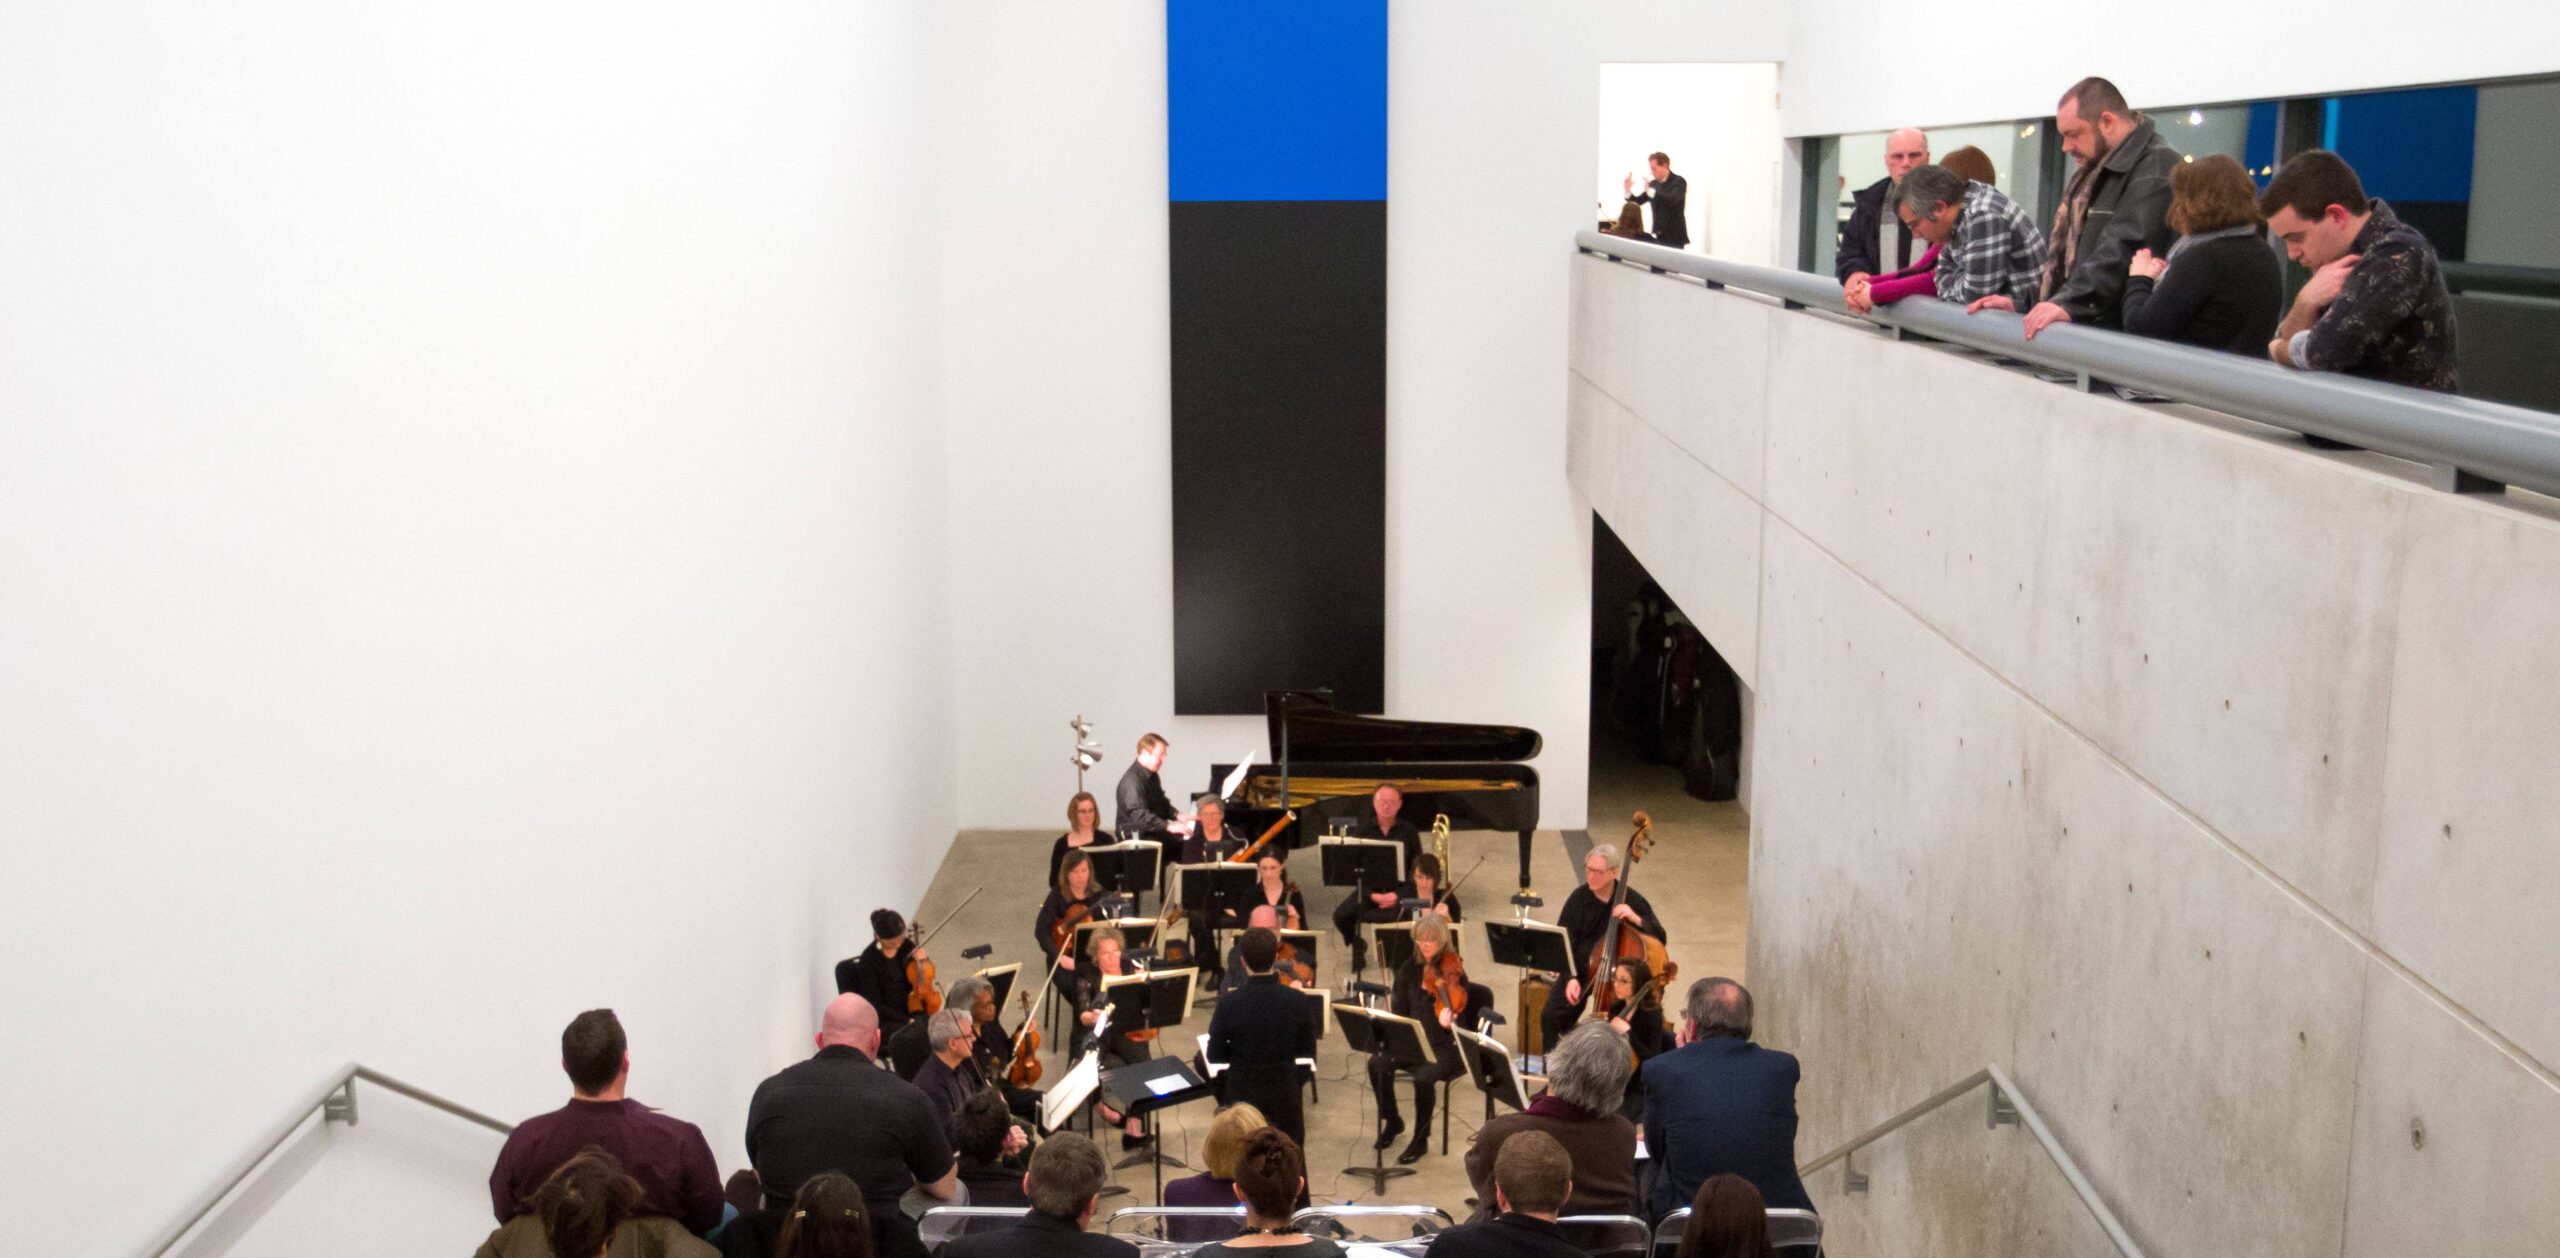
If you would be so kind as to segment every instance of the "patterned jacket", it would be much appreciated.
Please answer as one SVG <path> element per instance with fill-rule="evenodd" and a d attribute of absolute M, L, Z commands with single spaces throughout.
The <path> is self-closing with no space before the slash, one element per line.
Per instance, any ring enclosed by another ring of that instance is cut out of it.
<path fill-rule="evenodd" d="M 2458 382 L 2455 314 L 2435 250 L 2417 230 L 2398 219 L 2386 203 L 2375 198 L 2369 202 L 2370 217 L 2348 251 L 2360 257 L 2337 296 L 2310 329 L 2295 336 L 2288 349 L 2294 365 L 2305 369 L 2336 372 L 2436 391 L 2455 392 Z"/>
<path fill-rule="evenodd" d="M 2022 313 L 2035 303 L 2039 291 L 2046 247 L 2044 237 L 2023 209 L 1996 188 L 1973 180 L 1968 185 L 1953 236 L 1941 252 L 1934 274 L 1938 298 L 1961 305 L 1986 296 L 2009 296 Z"/>

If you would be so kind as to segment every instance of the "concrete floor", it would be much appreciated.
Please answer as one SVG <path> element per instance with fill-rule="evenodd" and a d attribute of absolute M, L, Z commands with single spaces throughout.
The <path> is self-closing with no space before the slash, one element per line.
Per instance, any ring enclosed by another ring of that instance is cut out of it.
<path fill-rule="evenodd" d="M 1634 877 L 1664 920 L 1682 981 L 1714 973 L 1741 978 L 1747 917 L 1748 819 L 1736 805 L 1703 803 L 1683 794 L 1672 770 L 1637 763 L 1606 747 L 1594 765 L 1591 810 L 1593 841 L 1622 842 L 1638 807 L 1652 814 L 1657 843 Z M 985 888 L 936 940 L 933 950 L 945 981 L 983 965 L 1021 962 L 1028 976 L 1040 968 L 1030 929 L 1043 893 L 1039 880 L 1054 830 L 968 831 L 957 836 L 925 899 L 921 917 L 930 925 L 980 885 Z M 1319 1046 L 1318 1094 L 1307 1108 L 1310 1194 L 1319 1201 L 1416 1202 L 1435 1204 L 1462 1220 L 1471 1209 L 1460 1157 L 1441 1148 L 1435 1118 L 1432 1150 L 1415 1168 L 1417 1175 L 1391 1182 L 1383 1199 L 1341 1168 L 1371 1163 L 1376 1117 L 1362 1062 L 1328 1029 Z M 1483 868 L 1458 891 L 1471 919 L 1462 926 L 1462 950 L 1471 957 L 1487 955 L 1478 916 L 1508 913 L 1516 841 L 1509 835 L 1463 831 L 1452 835 L 1454 866 L 1463 875 L 1485 853 Z M 1582 836 L 1542 830 L 1535 835 L 1531 868 L 1548 917 L 1577 882 Z M 1201 1101 L 1159 1116 L 1163 1150 L 1196 1168 L 1198 1143 L 1213 1109 Z M 1311 911 L 1324 923 L 1340 892 L 1319 886 L 1313 852 L 1299 852 L 1290 860 L 1290 874 L 1307 890 Z M 1485 1115 L 1482 1095 L 1462 1081 L 1454 1092 L 1451 1139 L 1461 1150 Z M 1516 1047 L 1516 971 L 1480 965 L 1474 976 L 1493 987 L 1509 1021 L 1498 1037 Z M 1143 1165 L 1116 1171 L 1114 1182 L 1132 1190 L 1105 1203 L 1105 1209 L 1154 1201 L 1149 1171 Z M 1348 952 L 1327 928 L 1317 963 L 1321 982 L 1338 988 Z M 1211 1007 L 1203 1003 L 1184 1027 L 1166 1032 L 1159 1045 L 1189 1045 L 1206 1027 Z M 962 968 L 960 951 L 982 943 L 994 946 L 993 956 Z M 1052 1082 L 1065 1066 L 1053 1041 L 1044 1055 Z M 1121 1157 L 1105 1131 L 1105 1149 L 1115 1162 Z M 1167 1179 L 1193 1172 L 1167 1166 Z M 1410 1093 L 1399 1102 L 1412 1121 Z"/>

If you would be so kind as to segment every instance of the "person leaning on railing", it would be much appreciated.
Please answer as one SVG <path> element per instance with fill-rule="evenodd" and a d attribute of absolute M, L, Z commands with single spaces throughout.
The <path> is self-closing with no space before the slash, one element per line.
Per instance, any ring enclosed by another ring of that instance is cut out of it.
<path fill-rule="evenodd" d="M 2170 176 L 2172 197 L 2167 223 L 2181 235 L 2163 257 L 2146 248 L 2132 255 L 2123 303 L 2124 330 L 2135 335 L 2251 355 L 2260 354 L 2277 326 L 2283 303 L 2281 275 L 2267 240 L 2254 184 L 2236 159 L 2215 153 L 2180 165 Z"/>
<path fill-rule="evenodd" d="M 2270 226 L 2298 264 L 2314 270 L 2266 350 L 2276 363 L 2301 369 L 2334 372 L 2449 393 L 2458 386 L 2455 315 L 2436 252 L 2417 230 L 2397 218 L 2385 201 L 2368 198 L 2353 168 L 2332 152 L 2313 149 L 2286 161 L 2260 198 Z"/>
<path fill-rule="evenodd" d="M 1923 165 L 1904 177 L 1894 210 L 1912 225 L 1914 233 L 1934 247 L 1909 269 L 1844 287 L 1844 301 L 1860 313 L 1908 296 L 1929 291 L 1942 300 L 1968 305 L 1987 297 L 2032 298 L 2043 274 L 2045 241 L 2027 214 L 1995 186 L 1966 180 L 1943 166 Z"/>

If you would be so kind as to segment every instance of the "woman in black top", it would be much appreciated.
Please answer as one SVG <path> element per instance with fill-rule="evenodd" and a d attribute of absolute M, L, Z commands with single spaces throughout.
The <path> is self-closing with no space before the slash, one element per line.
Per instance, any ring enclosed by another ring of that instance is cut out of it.
<path fill-rule="evenodd" d="M 1123 967 L 1124 939 L 1116 929 L 1105 928 L 1094 931 L 1089 945 L 1091 965 L 1086 966 L 1077 986 L 1078 1027 L 1070 1055 L 1080 1055 L 1092 1040 L 1092 1031 L 1105 1005 L 1104 980 L 1136 972 Z M 1151 1040 L 1132 1039 L 1129 1033 L 1115 1026 L 1107 1030 L 1100 1048 L 1100 1065 L 1106 1070 L 1145 1061 L 1151 1057 Z M 1137 1117 L 1118 1114 L 1105 1104 L 1100 1109 L 1106 1121 L 1124 1127 L 1123 1148 L 1134 1148 L 1140 1143 L 1145 1130 Z"/>
<path fill-rule="evenodd" d="M 1071 797 L 1067 812 L 1070 830 L 1054 839 L 1048 867 L 1048 879 L 1053 885 L 1057 882 L 1063 860 L 1068 852 L 1114 842 L 1116 836 L 1098 826 L 1098 804 L 1093 794 L 1080 791 Z"/>
<path fill-rule="evenodd" d="M 1406 898 L 1437 902 L 1437 911 L 1453 925 L 1463 920 L 1462 908 L 1456 896 L 1448 891 L 1445 874 L 1435 854 L 1423 853 L 1414 860 L 1413 876 L 1401 891 Z M 1417 908 L 1409 912 L 1407 916 L 1419 916 L 1425 909 Z"/>
<path fill-rule="evenodd" d="M 1072 951 L 1061 959 L 1056 924 L 1074 908 L 1090 908 L 1100 896 L 1093 885 L 1091 858 L 1078 851 L 1066 859 L 1035 921 L 1035 938 L 1046 963 L 1055 967 L 1057 991 L 1071 998 L 1077 990 L 1076 973 L 1078 962 Z"/>
<path fill-rule="evenodd" d="M 1652 974 L 1643 959 L 1618 959 L 1613 968 L 1613 993 L 1618 1005 L 1608 1024 L 1626 1038 L 1636 1057 L 1638 1073 L 1630 1075 L 1620 1113 L 1632 1121 L 1641 1121 L 1642 1093 L 1640 1075 L 1642 1063 L 1674 1047 L 1674 1038 L 1666 1024 L 1658 993 L 1653 993 L 1649 1003 L 1645 996 L 1652 984 Z"/>
<path fill-rule="evenodd" d="M 1221 929 L 1240 930 L 1245 928 L 1252 908 L 1266 904 L 1274 909 L 1279 930 L 1305 930 L 1307 915 L 1304 896 L 1298 886 L 1286 877 L 1284 857 L 1267 849 L 1257 855 L 1258 883 L 1256 897 L 1247 901 L 1241 913 L 1230 909 L 1219 923 Z"/>
<path fill-rule="evenodd" d="M 2136 335 L 2263 357 L 2281 317 L 2284 299 L 2278 265 L 2266 239 L 2254 185 L 2236 159 L 2214 154 L 2181 164 L 2172 171 L 2168 225 L 2182 233 L 2164 260 L 2142 249 L 2130 260 L 2123 309 L 2125 330 Z"/>
<path fill-rule="evenodd" d="M 1409 1069 L 1418 1123 L 1412 1141 L 1398 1157 L 1399 1164 L 1409 1165 L 1425 1155 L 1440 1083 L 1464 1072 L 1452 1028 L 1458 1021 L 1453 1011 L 1445 1015 L 1423 981 L 1449 942 L 1450 924 L 1434 913 L 1416 917 L 1412 933 L 1414 952 L 1395 973 L 1390 1004 L 1391 1012 L 1421 1022 L 1433 1059 Z M 1367 1069 L 1382 1125 L 1374 1147 L 1383 1151 L 1405 1127 L 1392 1085 L 1398 1065 L 1382 1051 L 1369 1056 Z"/>

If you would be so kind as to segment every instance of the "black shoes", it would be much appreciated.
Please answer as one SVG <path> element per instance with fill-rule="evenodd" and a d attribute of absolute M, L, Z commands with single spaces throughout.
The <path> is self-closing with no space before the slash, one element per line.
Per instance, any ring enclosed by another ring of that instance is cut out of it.
<path fill-rule="evenodd" d="M 1427 1126 L 1417 1131 L 1411 1143 L 1399 1154 L 1397 1161 L 1399 1165 L 1409 1165 L 1418 1161 L 1428 1152 Z"/>
<path fill-rule="evenodd" d="M 1131 1151 L 1148 1147 L 1154 1143 L 1154 1135 L 1130 1136 L 1124 1132 L 1121 1137 L 1120 1145 L 1123 1151 Z"/>
<path fill-rule="evenodd" d="M 1354 975 L 1365 972 L 1367 966 L 1367 950 L 1365 940 L 1356 939 L 1350 942 L 1351 960 L 1350 970 Z"/>
<path fill-rule="evenodd" d="M 1405 1131 L 1405 1124 L 1401 1118 L 1389 1118 L 1377 1137 L 1373 1146 L 1374 1150 L 1383 1151 L 1392 1146 L 1395 1139 Z"/>

